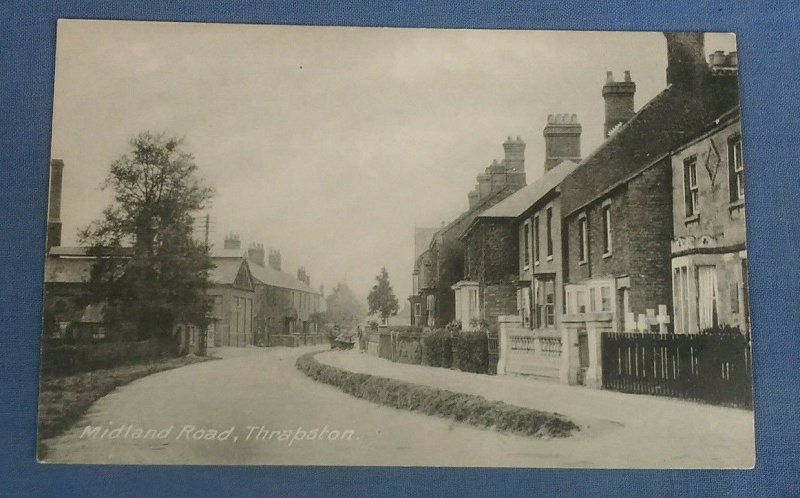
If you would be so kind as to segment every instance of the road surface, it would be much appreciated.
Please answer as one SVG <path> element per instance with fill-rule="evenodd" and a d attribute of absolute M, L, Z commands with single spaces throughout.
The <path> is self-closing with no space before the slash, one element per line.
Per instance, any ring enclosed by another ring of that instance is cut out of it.
<path fill-rule="evenodd" d="M 443 419 L 385 407 L 347 395 L 337 389 L 311 380 L 293 366 L 297 357 L 315 347 L 301 348 L 228 348 L 216 350 L 223 359 L 201 363 L 148 376 L 120 388 L 100 400 L 67 433 L 45 442 L 48 451 L 46 461 L 56 463 L 265 465 L 360 465 L 553 467 L 654 467 L 653 462 L 688 462 L 690 467 L 694 454 L 675 455 L 675 445 L 650 450 L 655 459 L 639 461 L 611 459 L 609 453 L 625 455 L 624 445 L 630 441 L 623 424 L 588 414 L 581 417 L 582 430 L 570 438 L 541 439 L 480 429 Z M 663 439 L 663 434 L 653 434 L 655 440 Z"/>

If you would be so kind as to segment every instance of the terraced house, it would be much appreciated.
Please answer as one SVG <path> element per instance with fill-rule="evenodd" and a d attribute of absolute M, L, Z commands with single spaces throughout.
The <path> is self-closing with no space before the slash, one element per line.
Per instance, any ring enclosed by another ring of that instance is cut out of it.
<path fill-rule="evenodd" d="M 727 325 L 748 333 L 747 254 L 745 238 L 744 185 L 744 171 L 739 110 L 737 106 L 714 120 L 712 125 L 676 151 L 672 157 L 673 227 L 674 237 L 671 244 L 673 301 L 676 332 L 694 333 Z M 720 60 L 724 66 L 714 68 L 719 71 L 732 70 L 735 62 L 729 58 Z M 719 59 L 721 54 L 713 54 Z"/>
<path fill-rule="evenodd" d="M 561 267 L 561 230 L 558 188 L 564 177 L 573 171 L 580 160 L 580 137 L 583 130 L 575 114 L 549 115 L 544 131 L 546 153 L 543 176 L 477 216 L 461 236 L 466 248 L 464 280 L 454 286 L 457 301 L 460 305 L 457 315 L 467 329 L 477 328 L 475 321 L 495 322 L 499 316 L 519 313 L 524 327 L 532 329 L 548 330 L 555 334 L 561 302 L 560 291 L 562 286 Z"/>
<path fill-rule="evenodd" d="M 413 317 L 419 316 L 414 324 L 432 327 L 443 327 L 456 318 L 457 301 L 452 286 L 464 278 L 464 245 L 459 236 L 481 212 L 496 204 L 526 185 L 526 179 L 524 159 L 525 144 L 519 137 L 513 138 L 509 136 L 503 144 L 505 156 L 502 161 L 494 160 L 477 178 L 477 185 L 468 195 L 469 208 L 457 218 L 439 229 L 432 235 L 428 246 L 416 259 L 412 275 L 416 293 L 408 299 L 420 313 L 412 312 Z"/>

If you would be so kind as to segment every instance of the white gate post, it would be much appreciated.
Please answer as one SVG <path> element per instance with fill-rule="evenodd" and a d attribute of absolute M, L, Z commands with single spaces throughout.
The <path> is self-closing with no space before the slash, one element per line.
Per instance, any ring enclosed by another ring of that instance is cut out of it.
<path fill-rule="evenodd" d="M 497 375 L 505 375 L 507 372 L 508 357 L 510 348 L 508 333 L 510 328 L 521 325 L 521 321 L 518 315 L 498 315 L 499 331 L 498 345 L 499 353 L 497 369 Z"/>

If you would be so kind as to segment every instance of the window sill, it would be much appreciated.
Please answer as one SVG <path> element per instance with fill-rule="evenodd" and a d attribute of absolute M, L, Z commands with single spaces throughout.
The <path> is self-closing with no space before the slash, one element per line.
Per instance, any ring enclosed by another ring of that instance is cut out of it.
<path fill-rule="evenodd" d="M 612 254 L 611 252 L 605 252 L 607 253 L 603 253 L 602 258 L 605 259 L 609 258 L 613 255 Z"/>
<path fill-rule="evenodd" d="M 739 209 L 742 209 L 744 206 L 744 198 L 742 198 L 735 201 L 731 202 L 729 206 L 729 210 L 732 211 Z"/>
<path fill-rule="evenodd" d="M 554 256 L 550 255 L 548 257 L 547 255 L 546 261 L 549 262 L 553 261 L 553 257 Z"/>
<path fill-rule="evenodd" d="M 699 213 L 692 215 L 685 218 L 684 223 L 687 225 L 693 223 L 699 222 Z"/>
<path fill-rule="evenodd" d="M 586 265 L 588 262 L 588 260 L 582 260 L 578 262 L 579 266 Z"/>
<path fill-rule="evenodd" d="M 540 265 L 540 261 L 535 261 L 534 266 L 538 266 Z"/>

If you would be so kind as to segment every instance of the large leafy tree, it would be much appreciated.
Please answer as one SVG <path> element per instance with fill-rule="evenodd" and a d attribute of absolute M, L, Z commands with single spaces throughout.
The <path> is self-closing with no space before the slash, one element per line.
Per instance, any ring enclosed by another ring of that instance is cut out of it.
<path fill-rule="evenodd" d="M 399 305 L 389 280 L 388 272 L 385 267 L 382 267 L 380 273 L 376 277 L 377 282 L 372 288 L 367 298 L 368 304 L 368 310 L 370 314 L 377 314 L 381 319 L 383 324 L 386 324 L 389 317 L 397 314 L 399 310 Z"/>
<path fill-rule="evenodd" d="M 131 326 L 140 339 L 154 337 L 168 340 L 174 323 L 191 322 L 205 329 L 208 305 L 205 295 L 211 264 L 207 247 L 193 238 L 194 216 L 210 202 L 213 192 L 198 175 L 193 156 L 182 149 L 183 140 L 161 134 L 143 132 L 130 139 L 130 151 L 113 162 L 102 188 L 113 192 L 113 201 L 103 212 L 103 217 L 81 230 L 79 237 L 81 244 L 86 245 L 97 259 L 91 274 L 90 288 L 92 300 L 106 302 L 106 318 L 118 327 Z"/>
<path fill-rule="evenodd" d="M 355 296 L 350 288 L 345 283 L 338 283 L 326 299 L 327 307 L 326 317 L 328 321 L 345 329 L 354 329 L 366 314 L 363 304 Z"/>

